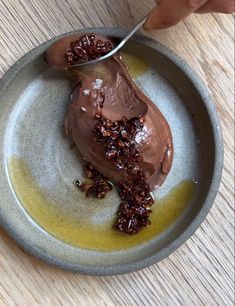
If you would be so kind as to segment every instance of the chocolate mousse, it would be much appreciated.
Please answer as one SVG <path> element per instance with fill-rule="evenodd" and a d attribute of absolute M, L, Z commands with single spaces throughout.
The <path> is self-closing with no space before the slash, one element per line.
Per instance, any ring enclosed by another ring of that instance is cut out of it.
<path fill-rule="evenodd" d="M 72 100 L 65 119 L 65 127 L 66 135 L 72 139 L 81 154 L 93 170 L 102 175 L 102 181 L 96 179 L 93 184 L 89 185 L 90 191 L 85 190 L 89 196 L 103 195 L 111 189 L 107 179 L 117 184 L 122 201 L 115 226 L 120 231 L 129 234 L 135 234 L 144 227 L 150 224 L 149 217 L 153 203 L 150 192 L 162 184 L 170 170 L 173 157 L 173 146 L 171 133 L 168 123 L 157 107 L 136 85 L 131 78 L 119 55 L 114 56 L 106 60 L 96 64 L 82 66 L 77 69 L 70 66 L 75 62 L 82 62 L 94 59 L 108 53 L 113 47 L 112 41 L 98 35 L 89 34 L 85 35 L 72 35 L 58 41 L 49 48 L 46 54 L 46 59 L 49 65 L 58 69 L 67 69 L 72 75 L 76 84 L 72 96 Z M 95 192 L 95 186 L 99 187 L 102 192 Z"/>

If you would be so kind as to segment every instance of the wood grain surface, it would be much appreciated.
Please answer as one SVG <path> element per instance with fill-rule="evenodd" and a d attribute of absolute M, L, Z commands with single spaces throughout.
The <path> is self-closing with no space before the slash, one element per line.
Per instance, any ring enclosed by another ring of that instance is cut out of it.
<path fill-rule="evenodd" d="M 110 277 L 99 277 L 83 276 L 63 271 L 50 266 L 27 254 L 12 240 L 4 230 L 0 228 L 0 305 L 142 305 L 220 305 L 228 306 L 234 304 L 234 184 L 233 176 L 234 170 L 234 95 L 233 83 L 234 47 L 233 16 L 213 14 L 209 15 L 195 15 L 173 28 L 148 34 L 174 50 L 194 68 L 208 86 L 218 109 L 223 131 L 225 148 L 225 159 L 222 183 L 214 205 L 208 217 L 194 236 L 170 257 L 157 264 L 138 272 L 126 275 Z M 149 0 L 10 0 L 0 0 L 0 78 L 14 62 L 34 47 L 59 34 L 83 27 L 120 27 L 129 28 L 153 7 L 154 2 Z"/>

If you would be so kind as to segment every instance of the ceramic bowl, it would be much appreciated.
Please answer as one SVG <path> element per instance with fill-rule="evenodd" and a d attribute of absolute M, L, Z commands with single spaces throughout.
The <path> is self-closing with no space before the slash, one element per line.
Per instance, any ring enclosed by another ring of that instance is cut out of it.
<path fill-rule="evenodd" d="M 223 144 L 220 125 L 214 104 L 206 87 L 191 68 L 174 53 L 159 43 L 138 34 L 122 51 L 127 55 L 127 64 L 136 82 L 142 89 L 157 105 L 168 121 L 172 131 L 175 151 L 172 170 L 162 187 L 154 192 L 156 202 L 153 214 L 152 227 L 147 228 L 140 234 L 130 237 L 114 232 L 111 225 L 120 201 L 115 190 L 103 201 L 88 199 L 75 188 L 74 181 L 82 176 L 81 163 L 63 135 L 63 122 L 72 89 L 69 81 L 64 72 L 59 72 L 49 68 L 43 59 L 44 52 L 53 42 L 69 33 L 42 44 L 27 54 L 11 67 L 0 82 L 0 180 L 1 184 L 0 213 L 1 224 L 20 245 L 34 255 L 51 264 L 70 270 L 85 274 L 106 275 L 125 273 L 138 270 L 155 263 L 168 256 L 192 236 L 207 215 L 214 201 L 220 183 L 223 161 Z M 88 29 L 79 32 L 93 32 L 120 38 L 126 35 L 124 31 L 111 29 Z"/>

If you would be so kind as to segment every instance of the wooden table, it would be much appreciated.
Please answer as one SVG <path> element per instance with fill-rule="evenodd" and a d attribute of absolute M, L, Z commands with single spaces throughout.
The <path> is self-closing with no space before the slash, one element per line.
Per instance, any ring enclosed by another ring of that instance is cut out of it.
<path fill-rule="evenodd" d="M 234 220 L 233 207 L 234 201 L 233 178 L 234 168 L 233 115 L 233 60 L 233 16 L 213 15 L 192 16 L 177 26 L 168 30 L 155 32 L 150 35 L 175 51 L 193 67 L 209 87 L 218 109 L 223 130 L 225 149 L 225 160 L 223 177 L 218 196 L 208 217 L 193 237 L 171 256 L 160 263 L 138 272 L 127 275 L 108 277 L 83 276 L 63 271 L 50 266 L 27 254 L 12 240 L 4 230 L 0 228 L 0 305 L 132 305 L 233 305 L 234 293 L 234 251 L 233 247 L 234 237 Z M 14 62 L 31 49 L 54 36 L 83 27 L 130 27 L 153 7 L 153 1 L 143 0 L 52 0 L 0 0 L 0 78 Z"/>

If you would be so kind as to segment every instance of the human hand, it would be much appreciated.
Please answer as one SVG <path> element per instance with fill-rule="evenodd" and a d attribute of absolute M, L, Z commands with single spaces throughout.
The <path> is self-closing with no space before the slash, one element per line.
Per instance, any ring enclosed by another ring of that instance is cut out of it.
<path fill-rule="evenodd" d="M 156 1 L 157 5 L 150 14 L 146 23 L 144 27 L 147 30 L 158 29 L 162 29 L 173 26 L 188 16 L 192 13 L 208 13 L 212 12 L 225 13 L 234 13 L 234 0 L 159 0 L 161 1 Z"/>

